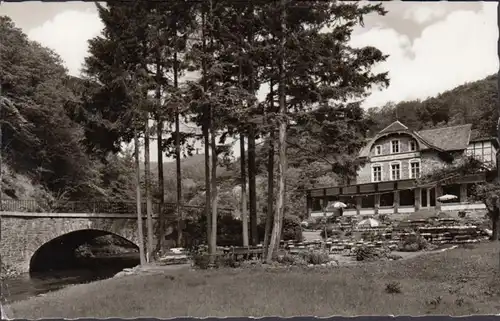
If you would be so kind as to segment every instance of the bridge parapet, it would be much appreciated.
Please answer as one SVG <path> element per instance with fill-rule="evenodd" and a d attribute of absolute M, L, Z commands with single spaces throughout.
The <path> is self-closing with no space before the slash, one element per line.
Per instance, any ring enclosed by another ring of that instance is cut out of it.
<path fill-rule="evenodd" d="M 54 202 L 34 200 L 2 200 L 0 207 L 0 212 L 16 212 L 39 213 L 88 213 L 111 214 L 132 214 L 136 213 L 136 202 L 130 201 L 102 202 L 104 201 L 76 201 Z M 175 214 L 176 203 L 163 203 L 163 214 Z M 181 205 L 182 211 L 204 211 L 204 206 Z M 154 214 L 160 214 L 160 203 L 154 201 L 152 208 Z M 233 210 L 229 208 L 219 208 L 220 213 L 232 213 Z M 146 208 L 146 202 L 142 202 L 141 206 L 144 213 Z"/>

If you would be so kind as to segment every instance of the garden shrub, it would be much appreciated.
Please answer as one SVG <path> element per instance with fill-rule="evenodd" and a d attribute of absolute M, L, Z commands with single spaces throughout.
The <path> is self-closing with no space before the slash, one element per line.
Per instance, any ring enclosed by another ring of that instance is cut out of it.
<path fill-rule="evenodd" d="M 305 263 L 304 261 L 301 257 L 297 255 L 293 255 L 289 253 L 285 253 L 284 255 L 281 255 L 277 257 L 277 259 L 278 263 L 286 265 L 301 265 Z"/>
<path fill-rule="evenodd" d="M 402 291 L 400 282 L 394 281 L 396 282 L 391 282 L 386 284 L 385 292 L 388 293 L 393 294 L 402 293 Z"/>
<path fill-rule="evenodd" d="M 338 229 L 336 229 L 332 226 L 327 226 L 326 230 L 327 234 L 327 238 L 339 238 L 341 237 L 343 233 Z M 320 233 L 321 238 L 325 238 L 325 231 L 324 226 Z"/>
<path fill-rule="evenodd" d="M 362 240 L 363 239 L 372 242 L 376 240 L 377 236 L 376 233 L 368 231 L 361 233 Z"/>
<path fill-rule="evenodd" d="M 301 255 L 305 262 L 309 264 L 318 265 L 328 263 L 330 260 L 328 253 L 327 253 L 323 251 L 311 251 L 307 252 L 301 253 Z"/>
<path fill-rule="evenodd" d="M 217 255 L 214 261 L 213 267 L 216 268 L 228 267 L 235 268 L 240 266 L 240 263 L 235 260 L 232 256 L 221 255 Z M 192 255 L 193 265 L 198 268 L 203 269 L 208 269 L 210 266 L 210 256 L 208 253 L 204 253 L 200 252 Z"/>
<path fill-rule="evenodd" d="M 362 246 L 355 249 L 355 254 L 357 262 L 358 261 L 368 261 L 378 259 L 380 256 L 376 249 L 370 247 L 364 246 Z"/>
<path fill-rule="evenodd" d="M 386 214 L 379 214 L 378 219 L 380 222 L 385 223 L 389 222 L 390 220 L 388 215 Z"/>
<path fill-rule="evenodd" d="M 409 252 L 414 252 L 423 250 L 429 248 L 429 242 L 423 237 L 418 233 L 412 233 L 403 239 L 401 243 L 399 245 L 399 249 L 400 251 Z"/>
<path fill-rule="evenodd" d="M 290 215 L 284 217 L 281 238 L 285 241 L 294 241 L 301 242 L 303 239 L 301 223 L 300 217 Z M 261 222 L 258 226 L 258 230 L 259 238 L 262 242 L 264 240 L 265 230 L 265 222 Z"/>
<path fill-rule="evenodd" d="M 216 260 L 215 261 L 215 267 L 217 268 L 226 267 L 235 268 L 240 266 L 240 262 L 236 261 L 234 257 L 230 256 L 217 256 Z"/>
<path fill-rule="evenodd" d="M 208 254 L 204 253 L 199 253 L 192 255 L 192 257 L 193 265 L 198 268 L 203 269 L 208 269 L 210 265 L 210 258 Z"/>
<path fill-rule="evenodd" d="M 303 240 L 302 229 L 300 225 L 300 220 L 301 219 L 296 216 L 286 216 L 283 220 L 283 222 L 282 239 L 286 241 L 289 240 L 300 242 Z"/>

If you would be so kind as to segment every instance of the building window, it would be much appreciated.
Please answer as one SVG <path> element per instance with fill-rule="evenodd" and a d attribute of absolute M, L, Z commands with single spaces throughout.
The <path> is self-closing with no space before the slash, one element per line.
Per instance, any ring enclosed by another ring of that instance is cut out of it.
<path fill-rule="evenodd" d="M 361 208 L 374 208 L 375 206 L 375 195 L 364 195 L 361 200 Z"/>
<path fill-rule="evenodd" d="M 417 146 L 416 141 L 410 141 L 409 147 L 410 151 L 415 151 L 417 150 Z"/>
<path fill-rule="evenodd" d="M 401 176 L 400 173 L 400 171 L 401 167 L 399 163 L 394 163 L 392 164 L 391 165 L 391 180 L 399 180 Z"/>
<path fill-rule="evenodd" d="M 380 207 L 390 207 L 394 206 L 394 192 L 390 192 L 388 193 L 384 193 L 380 195 L 380 204 L 379 202 Z"/>
<path fill-rule="evenodd" d="M 339 201 L 340 201 L 347 205 L 346 209 L 355 209 L 356 207 L 356 198 L 352 196 L 341 196 L 340 198 L 339 196 Z"/>
<path fill-rule="evenodd" d="M 420 177 L 421 170 L 420 169 L 420 161 L 416 160 L 417 161 L 410 161 L 410 179 L 415 179 Z"/>
<path fill-rule="evenodd" d="M 400 193 L 400 201 L 399 205 L 402 206 L 414 206 L 415 204 L 415 194 L 414 190 L 402 190 L 398 193 Z"/>
<path fill-rule="evenodd" d="M 391 153 L 399 153 L 400 151 L 400 144 L 399 140 L 394 140 L 392 141 L 391 142 Z"/>
<path fill-rule="evenodd" d="M 382 169 L 381 165 L 373 165 L 372 168 L 372 181 L 374 182 L 378 182 L 382 181 Z"/>
<path fill-rule="evenodd" d="M 322 199 L 320 198 L 312 198 L 312 210 L 315 211 L 322 211 L 323 209 L 322 203 Z"/>
<path fill-rule="evenodd" d="M 381 155 L 382 151 L 382 149 L 381 145 L 376 145 L 375 148 L 375 155 Z"/>

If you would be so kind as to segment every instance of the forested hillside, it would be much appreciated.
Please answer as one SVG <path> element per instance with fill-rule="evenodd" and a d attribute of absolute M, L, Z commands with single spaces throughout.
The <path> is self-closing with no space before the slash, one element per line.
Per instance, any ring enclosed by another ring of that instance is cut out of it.
<path fill-rule="evenodd" d="M 69 76 L 57 54 L 31 40 L 6 16 L 0 18 L 0 57 L 1 101 L 0 111 L 2 130 L 2 190 L 4 199 L 38 199 L 42 200 L 55 199 L 129 199 L 133 196 L 134 170 L 130 152 L 121 155 L 109 153 L 105 155 L 96 152 L 92 147 L 93 142 L 104 139 L 91 135 L 95 130 L 92 121 L 98 117 L 89 113 L 86 104 L 92 87 L 88 81 Z"/>
<path fill-rule="evenodd" d="M 457 125 L 469 123 L 483 135 L 487 135 L 496 136 L 496 125 L 498 117 L 497 102 L 498 104 L 497 75 L 492 75 L 481 80 L 465 84 L 449 90 L 431 98 L 424 100 L 406 101 L 395 104 L 391 103 L 378 108 L 373 108 L 368 110 L 368 116 L 373 122 L 370 129 L 371 134 L 375 133 L 388 125 L 392 122 L 397 119 L 412 129 L 416 130 L 427 129 L 436 127 Z"/>

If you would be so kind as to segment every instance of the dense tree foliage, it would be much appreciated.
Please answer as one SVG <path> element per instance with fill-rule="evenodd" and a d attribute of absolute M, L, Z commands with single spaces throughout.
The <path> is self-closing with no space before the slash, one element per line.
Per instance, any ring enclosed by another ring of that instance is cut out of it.
<path fill-rule="evenodd" d="M 423 100 L 405 101 L 395 104 L 390 102 L 384 106 L 368 109 L 369 118 L 373 123 L 369 131 L 373 134 L 376 133 L 397 119 L 412 129 L 416 130 L 427 129 L 436 127 L 457 125 L 469 123 L 483 135 L 496 136 L 496 125 L 498 117 L 497 102 L 498 102 L 497 81 L 497 75 L 491 75 L 482 80 L 477 81 L 465 84 L 444 92 L 436 96 Z"/>
<path fill-rule="evenodd" d="M 81 106 L 80 96 L 70 83 L 72 79 L 68 76 L 58 56 L 53 52 L 28 39 L 7 17 L 0 17 L 0 57 L 0 76 L 2 83 L 2 101 L 1 116 L 3 139 L 3 155 L 15 170 L 29 173 L 34 181 L 57 193 L 65 191 L 75 196 L 94 195 L 99 192 L 101 181 L 93 157 L 87 154 L 83 146 L 85 128 L 75 120 Z"/>
<path fill-rule="evenodd" d="M 372 73 L 372 67 L 387 58 L 380 50 L 371 47 L 353 48 L 348 45 L 354 26 L 361 24 L 367 14 L 386 14 L 382 5 L 335 1 L 288 1 L 248 2 L 224 0 L 203 1 L 173 0 L 166 3 L 137 0 L 126 4 L 115 1 L 97 7 L 105 27 L 101 35 L 89 41 L 89 54 L 86 58 L 84 79 L 68 76 L 57 55 L 30 40 L 6 17 L 0 18 L 0 74 L 2 82 L 1 119 L 3 139 L 2 153 L 13 170 L 25 173 L 55 195 L 62 193 L 74 199 L 93 198 L 127 202 L 135 199 L 133 154 L 121 146 L 132 141 L 135 129 L 142 137 L 157 134 L 160 150 L 180 160 L 182 150 L 186 158 L 180 163 L 152 164 L 151 171 L 162 176 L 151 180 L 154 199 L 206 207 L 205 216 L 188 218 L 208 225 L 204 235 L 209 238 L 210 223 L 217 230 L 217 207 L 241 209 L 236 190 L 241 187 L 241 176 L 249 177 L 251 237 L 262 242 L 262 223 L 273 220 L 273 213 L 278 213 L 277 230 L 284 226 L 284 213 L 293 222 L 306 215 L 304 189 L 335 184 L 349 184 L 359 165 L 355 157 L 367 138 L 397 119 L 416 130 L 441 126 L 469 123 L 483 135 L 496 135 L 497 107 L 496 75 L 464 85 L 423 101 L 406 101 L 364 110 L 360 106 L 373 85 L 388 85 L 388 73 Z M 248 139 L 250 151 L 243 149 L 248 162 L 241 166 L 239 160 L 226 161 L 230 154 L 229 141 L 241 137 Z M 203 129 L 204 136 L 165 130 L 163 123 L 177 123 L 180 117 Z M 192 155 L 191 138 L 203 139 L 206 155 Z M 197 73 L 199 78 L 180 84 L 180 78 L 187 70 Z M 264 86 L 270 87 L 270 92 L 262 103 L 257 100 L 257 90 Z M 145 121 L 150 118 L 156 122 L 155 130 L 151 130 Z M 493 189 L 486 186 L 483 195 L 492 194 Z"/>

